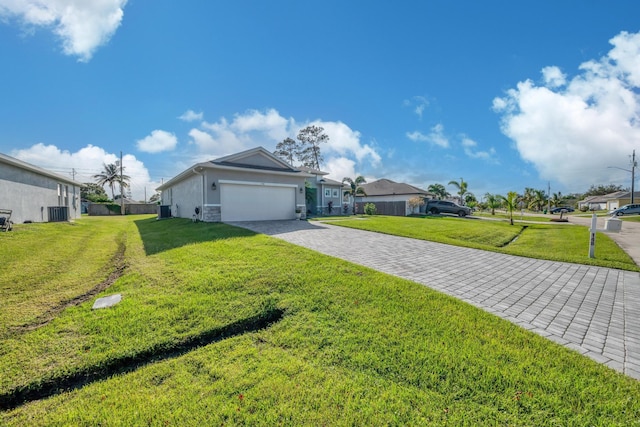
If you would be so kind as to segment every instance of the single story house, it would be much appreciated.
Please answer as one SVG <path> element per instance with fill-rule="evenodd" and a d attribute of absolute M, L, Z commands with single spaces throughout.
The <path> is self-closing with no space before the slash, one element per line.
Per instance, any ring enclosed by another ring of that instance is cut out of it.
<path fill-rule="evenodd" d="M 296 219 L 296 210 L 304 217 L 306 212 L 305 195 L 305 180 L 313 176 L 291 166 L 262 147 L 252 149 L 213 160 L 196 164 L 163 184 L 156 189 L 161 193 L 161 213 L 164 207 L 168 207 L 171 216 L 176 217 L 196 219 L 208 222 L 217 222 Z"/>
<path fill-rule="evenodd" d="M 414 186 L 404 183 L 398 183 L 388 179 L 379 179 L 379 180 L 361 185 L 367 196 L 356 196 L 356 209 L 357 213 L 364 213 L 364 204 L 371 203 L 376 204 L 376 210 L 378 214 L 404 216 L 414 213 L 418 213 L 419 209 L 412 209 L 407 202 L 414 197 L 425 199 L 433 198 L 433 194 Z"/>
<path fill-rule="evenodd" d="M 11 219 L 14 223 L 66 221 L 79 218 L 81 214 L 80 201 L 80 183 L 76 182 L 71 179 L 1 153 L 0 154 L 0 209 L 7 209 L 12 210 Z"/>
<path fill-rule="evenodd" d="M 313 215 L 334 215 L 351 213 L 352 205 L 350 196 L 344 192 L 350 190 L 350 186 L 337 181 L 325 177 L 329 173 L 307 167 L 299 167 L 298 169 L 313 176 L 307 179 L 308 186 L 307 191 L 307 213 Z"/>
<path fill-rule="evenodd" d="M 585 206 L 590 210 L 605 210 L 610 211 L 631 203 L 631 191 L 618 191 L 610 194 L 597 196 L 590 196 L 578 202 L 579 209 Z M 640 203 L 640 192 L 634 192 L 634 203 Z"/>

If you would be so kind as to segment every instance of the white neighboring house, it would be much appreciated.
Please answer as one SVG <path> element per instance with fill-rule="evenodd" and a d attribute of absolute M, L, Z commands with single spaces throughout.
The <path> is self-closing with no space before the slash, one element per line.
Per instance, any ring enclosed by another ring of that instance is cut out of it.
<path fill-rule="evenodd" d="M 0 154 L 0 209 L 7 209 L 12 210 L 11 219 L 14 223 L 66 221 L 79 218 L 81 214 L 80 205 L 80 183 L 73 180 L 1 153 Z"/>
<path fill-rule="evenodd" d="M 206 162 L 199 163 L 184 171 L 157 188 L 162 194 L 161 205 L 168 206 L 172 217 L 196 219 L 208 222 L 219 222 L 296 219 L 296 210 L 300 210 L 304 219 L 306 213 L 305 196 L 305 179 L 313 176 L 291 166 L 262 147 L 252 149 Z"/>
<path fill-rule="evenodd" d="M 423 199 L 433 198 L 433 194 L 414 186 L 404 183 L 398 183 L 388 179 L 380 179 L 373 182 L 360 185 L 366 193 L 366 196 L 356 196 L 357 213 L 364 213 L 364 204 L 371 203 L 375 203 L 378 214 L 404 216 L 419 212 L 419 209 L 412 209 L 409 207 L 408 200 L 414 197 L 419 197 Z M 425 212 L 423 207 L 422 212 Z"/>
<path fill-rule="evenodd" d="M 578 202 L 579 209 L 586 205 L 589 210 L 605 210 L 610 211 L 631 203 L 631 193 L 628 191 L 618 191 L 610 194 L 598 196 L 590 196 Z M 634 203 L 638 203 L 640 200 L 640 192 L 634 192 Z"/>

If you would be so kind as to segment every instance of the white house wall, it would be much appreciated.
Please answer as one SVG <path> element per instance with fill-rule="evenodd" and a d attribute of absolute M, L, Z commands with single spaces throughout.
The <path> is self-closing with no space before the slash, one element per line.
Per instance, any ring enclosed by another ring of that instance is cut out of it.
<path fill-rule="evenodd" d="M 199 219 L 209 222 L 221 222 L 221 212 L 224 208 L 221 204 L 221 181 L 236 182 L 279 184 L 292 186 L 295 190 L 295 203 L 304 213 L 305 209 L 304 176 L 300 176 L 249 170 L 208 169 L 204 168 L 201 174 L 194 174 L 163 190 L 162 195 L 162 205 L 171 205 L 171 213 L 173 217 L 192 218 L 196 207 L 200 207 Z M 204 175 L 204 204 L 202 189 Z M 215 190 L 211 185 L 215 184 Z"/>
<path fill-rule="evenodd" d="M 171 205 L 171 214 L 173 217 L 188 218 L 193 218 L 197 206 L 202 212 L 202 175 L 198 175 L 194 173 L 193 176 L 177 183 L 167 190 L 164 190 L 162 194 L 162 205 Z"/>
<path fill-rule="evenodd" d="M 68 219 L 76 219 L 81 216 L 80 201 L 80 186 L 39 174 L 32 171 L 19 168 L 9 164 L 0 163 L 0 209 L 8 209 L 13 210 L 11 220 L 15 223 L 22 223 L 26 221 L 39 222 L 48 222 L 48 207 L 61 206 L 68 206 Z M 62 198 L 58 197 L 58 185 L 62 185 Z M 64 194 L 65 189 L 67 194 L 66 200 Z"/>

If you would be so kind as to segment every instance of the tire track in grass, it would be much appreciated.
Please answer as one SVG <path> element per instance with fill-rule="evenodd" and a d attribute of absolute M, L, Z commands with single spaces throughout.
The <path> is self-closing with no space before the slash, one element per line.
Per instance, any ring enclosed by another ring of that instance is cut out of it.
<path fill-rule="evenodd" d="M 115 375 L 132 372 L 147 365 L 175 358 L 183 355 L 202 347 L 233 337 L 267 328 L 282 319 L 285 311 L 275 308 L 268 308 L 253 317 L 240 320 L 220 328 L 210 330 L 174 343 L 163 343 L 131 355 L 125 355 L 107 360 L 98 365 L 82 368 L 67 375 L 44 379 L 9 391 L 0 395 L 0 410 L 10 410 L 27 403 L 81 388 L 94 382 L 106 379 Z"/>
<path fill-rule="evenodd" d="M 11 327 L 8 336 L 13 335 L 20 334 L 43 327 L 49 323 L 54 319 L 64 310 L 70 307 L 79 305 L 91 299 L 103 291 L 109 288 L 119 278 L 123 275 L 127 267 L 125 260 L 125 253 L 126 247 L 125 243 L 126 237 L 121 235 L 118 239 L 118 249 L 112 258 L 110 263 L 113 267 L 112 271 L 106 279 L 95 286 L 88 291 L 69 300 L 63 301 L 51 308 L 37 318 L 25 325 Z"/>

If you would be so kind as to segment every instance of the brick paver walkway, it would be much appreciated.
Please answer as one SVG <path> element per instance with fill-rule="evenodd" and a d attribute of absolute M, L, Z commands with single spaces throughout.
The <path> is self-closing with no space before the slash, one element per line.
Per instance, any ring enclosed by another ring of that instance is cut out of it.
<path fill-rule="evenodd" d="M 386 273 L 414 281 L 453 296 L 517 324 L 634 378 L 640 379 L 640 274 L 613 269 L 525 258 L 334 226 L 324 223 L 311 223 L 304 221 L 264 221 L 232 224 L 282 239 L 286 241 Z"/>

